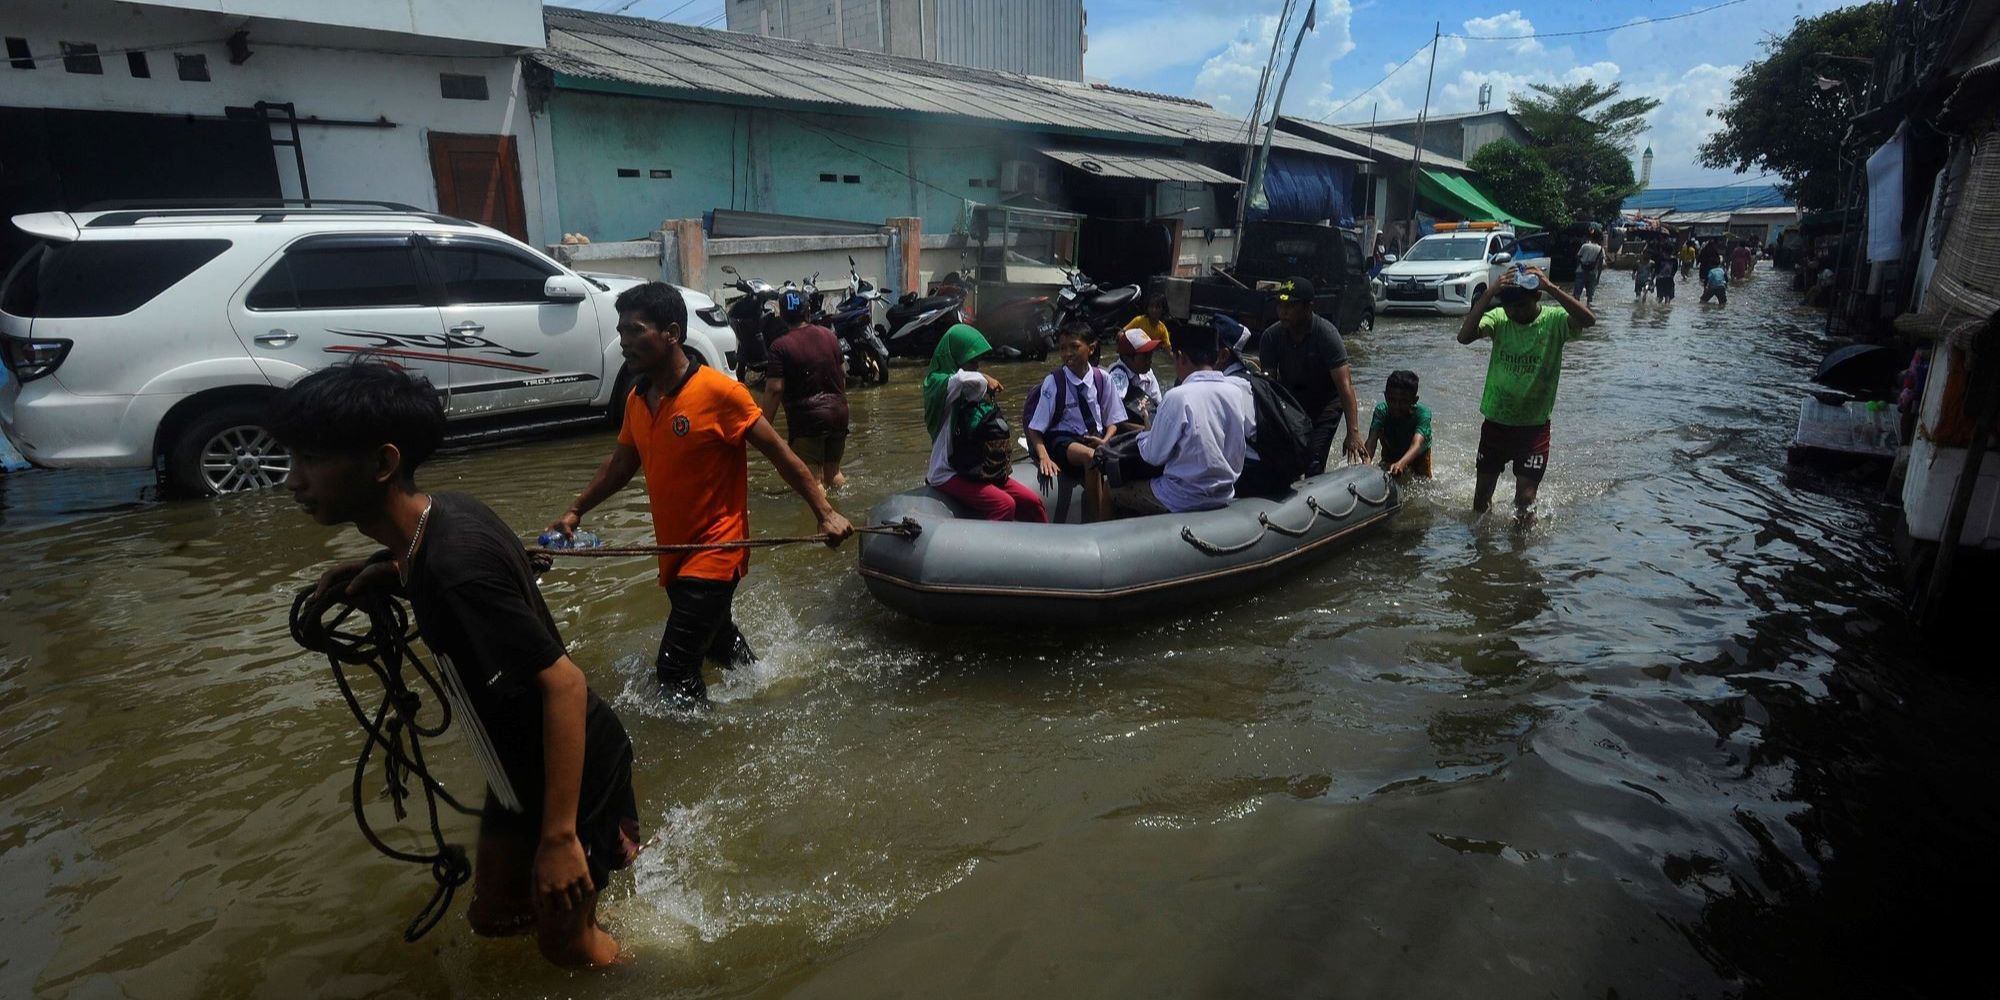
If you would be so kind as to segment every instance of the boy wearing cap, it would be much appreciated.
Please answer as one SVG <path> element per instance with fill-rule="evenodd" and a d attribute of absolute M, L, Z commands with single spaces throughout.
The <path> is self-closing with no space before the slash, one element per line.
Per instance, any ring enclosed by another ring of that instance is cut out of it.
<path fill-rule="evenodd" d="M 1594 315 L 1586 305 L 1547 279 L 1538 267 L 1529 266 L 1520 270 L 1508 269 L 1482 295 L 1463 320 L 1456 339 L 1466 345 L 1488 336 L 1493 342 L 1481 405 L 1483 416 L 1476 461 L 1475 513 L 1487 511 L 1501 471 L 1512 462 L 1516 481 L 1515 506 L 1524 517 L 1535 500 L 1550 452 L 1550 418 L 1559 382 L 1563 347 L 1575 331 L 1595 325 Z M 1543 291 L 1554 297 L 1557 306 L 1542 305 Z M 1497 298 L 1502 308 L 1490 308 Z M 1523 286 L 1524 276 L 1533 280 Z"/>
<path fill-rule="evenodd" d="M 1134 328 L 1122 331 L 1118 336 L 1116 344 L 1119 360 L 1107 369 L 1113 387 L 1123 402 L 1128 416 L 1140 425 L 1149 424 L 1162 398 L 1159 382 L 1152 370 L 1153 353 L 1164 341 L 1154 339 L 1145 331 Z"/>
<path fill-rule="evenodd" d="M 1110 516 L 1173 513 L 1224 508 L 1234 496 L 1236 483 L 1244 468 L 1246 442 L 1256 429 L 1252 396 L 1245 382 L 1216 372 L 1217 336 L 1211 328 L 1188 326 L 1181 329 L 1172 348 L 1178 377 L 1176 387 L 1165 395 L 1153 426 L 1139 433 L 1136 444 L 1139 459 L 1162 470 L 1156 478 L 1127 480 L 1114 489 L 1098 466 L 1092 465 L 1085 482 L 1090 508 Z"/>
<path fill-rule="evenodd" d="M 1263 369 L 1294 395 L 1312 421 L 1305 477 L 1324 473 L 1330 447 L 1343 418 L 1348 428 L 1342 450 L 1347 461 L 1361 461 L 1364 441 L 1357 425 L 1358 405 L 1352 383 L 1348 357 L 1341 335 L 1331 322 L 1313 312 L 1314 289 L 1308 278 L 1292 277 L 1278 287 L 1278 320 L 1261 335 L 1258 357 Z"/>
<path fill-rule="evenodd" d="M 781 404 L 787 423 L 787 445 L 817 473 L 823 488 L 830 491 L 846 485 L 841 469 L 850 423 L 843 359 L 839 339 L 830 329 L 810 322 L 806 296 L 795 290 L 787 290 L 779 299 L 779 312 L 788 329 L 786 333 L 769 344 L 761 404 L 764 413 L 777 413 Z"/>

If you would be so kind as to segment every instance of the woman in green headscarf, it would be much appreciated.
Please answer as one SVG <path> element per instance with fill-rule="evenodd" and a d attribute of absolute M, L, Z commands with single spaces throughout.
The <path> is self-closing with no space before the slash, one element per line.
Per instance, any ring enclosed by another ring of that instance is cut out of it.
<path fill-rule="evenodd" d="M 977 360 L 991 352 L 991 345 L 980 332 L 967 324 L 955 324 L 945 332 L 935 351 L 923 383 L 924 420 L 929 434 L 936 439 L 949 413 L 946 400 L 948 382 L 953 374 L 961 370 L 977 370 Z"/>

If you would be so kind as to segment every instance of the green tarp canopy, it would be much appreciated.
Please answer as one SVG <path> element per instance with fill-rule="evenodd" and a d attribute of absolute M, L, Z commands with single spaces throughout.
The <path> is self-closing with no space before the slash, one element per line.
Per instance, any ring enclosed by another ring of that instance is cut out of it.
<path fill-rule="evenodd" d="M 1462 176 L 1422 168 L 1418 186 L 1419 194 L 1448 210 L 1463 216 L 1468 221 L 1493 220 L 1511 223 L 1517 229 L 1542 229 L 1539 224 L 1517 217 L 1501 209 L 1486 195 Z"/>

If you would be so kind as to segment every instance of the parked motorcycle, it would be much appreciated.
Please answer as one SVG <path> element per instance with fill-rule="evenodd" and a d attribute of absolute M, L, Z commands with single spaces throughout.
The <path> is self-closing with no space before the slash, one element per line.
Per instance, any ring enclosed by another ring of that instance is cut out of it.
<path fill-rule="evenodd" d="M 850 277 L 843 297 L 823 320 L 840 340 L 849 378 L 865 384 L 885 384 L 889 378 L 889 350 L 873 327 L 873 312 L 882 295 L 872 284 L 860 278 L 854 260 L 850 255 Z"/>
<path fill-rule="evenodd" d="M 894 357 L 929 359 L 948 327 L 967 320 L 964 291 L 955 283 L 955 272 L 933 286 L 932 295 L 919 296 L 914 293 L 905 293 L 888 309 L 886 325 L 877 329 L 885 334 L 889 354 Z"/>
<path fill-rule="evenodd" d="M 1043 295 L 1013 299 L 980 309 L 976 325 L 996 350 L 1035 360 L 1044 360 L 1055 347 L 1056 322 L 1050 296 Z"/>
<path fill-rule="evenodd" d="M 1103 289 L 1080 271 L 1072 268 L 1067 261 L 1061 261 L 1067 284 L 1058 292 L 1054 320 L 1057 331 L 1074 320 L 1088 323 L 1103 339 L 1118 332 L 1124 323 L 1138 313 L 1141 290 L 1136 284 Z"/>
<path fill-rule="evenodd" d="M 725 316 L 738 340 L 738 379 L 748 385 L 761 383 L 767 358 L 766 345 L 785 331 L 785 326 L 771 307 L 782 293 L 781 288 L 761 279 L 744 278 L 733 266 L 724 264 L 720 269 L 735 279 L 730 285 L 741 294 L 725 303 Z"/>

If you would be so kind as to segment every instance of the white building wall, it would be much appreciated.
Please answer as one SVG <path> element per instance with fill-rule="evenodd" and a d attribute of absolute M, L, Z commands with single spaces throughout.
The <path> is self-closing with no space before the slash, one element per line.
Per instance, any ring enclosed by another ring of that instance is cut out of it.
<path fill-rule="evenodd" d="M 432 132 L 515 135 L 529 243 L 551 242 L 543 230 L 540 173 L 551 159 L 539 151 L 524 97 L 520 59 L 510 54 L 443 56 L 409 51 L 387 36 L 350 32 L 345 36 L 362 44 L 332 48 L 263 40 L 262 35 L 310 34 L 307 27 L 249 24 L 250 59 L 233 66 L 224 40 L 244 23 L 243 17 L 95 0 L 10 2 L 0 34 L 27 39 L 36 64 L 33 70 L 16 69 L 0 58 L 0 106 L 223 117 L 228 106 L 248 107 L 259 101 L 293 102 L 301 119 L 392 122 L 393 128 L 300 124 L 306 171 L 313 197 L 388 200 L 435 211 L 438 205 L 427 140 Z M 487 80 L 488 100 L 446 100 L 439 93 L 442 73 L 477 75 Z M 94 43 L 100 52 L 101 76 L 66 72 L 59 42 Z M 287 146 L 271 150 L 286 197 L 300 194 L 293 151 Z M 209 82 L 182 81 L 177 76 L 175 53 L 205 54 Z M 123 51 L 146 48 L 151 78 L 133 78 Z M 105 156 L 144 157 L 147 151 L 120 146 L 116 136 L 106 136 Z M 273 127 L 273 135 L 289 137 L 289 129 Z"/>
<path fill-rule="evenodd" d="M 402 34 L 423 38 L 485 43 L 518 50 L 536 49 L 545 46 L 545 29 L 538 0 L 123 0 L 131 5 L 226 16 L 233 18 L 261 18 Z"/>

